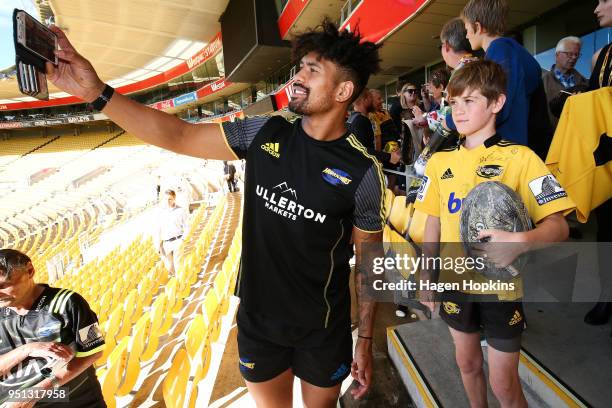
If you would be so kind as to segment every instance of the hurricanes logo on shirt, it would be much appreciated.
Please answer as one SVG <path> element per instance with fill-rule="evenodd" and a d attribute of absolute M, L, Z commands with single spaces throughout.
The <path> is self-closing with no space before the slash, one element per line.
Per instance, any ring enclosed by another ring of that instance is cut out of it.
<path fill-rule="evenodd" d="M 256 186 L 256 194 L 265 201 L 265 207 L 271 211 L 283 217 L 296 221 L 298 217 L 302 217 L 308 220 L 314 220 L 315 222 L 324 223 L 326 215 L 305 207 L 297 202 L 297 194 L 295 189 L 289 187 L 285 181 L 273 187 L 271 190 L 259 185 Z"/>
<path fill-rule="evenodd" d="M 265 143 L 261 145 L 261 149 L 265 151 L 269 154 L 276 158 L 280 158 L 279 149 L 279 143 Z"/>
<path fill-rule="evenodd" d="M 484 166 L 479 166 L 476 171 L 476 174 L 481 177 L 489 179 L 498 176 L 502 174 L 503 170 L 502 166 L 498 165 L 482 165 Z"/>
<path fill-rule="evenodd" d="M 326 167 L 322 172 L 322 176 L 325 181 L 333 185 L 337 185 L 341 183 L 345 185 L 350 184 L 352 180 L 349 174 L 339 169 L 332 168 Z"/>

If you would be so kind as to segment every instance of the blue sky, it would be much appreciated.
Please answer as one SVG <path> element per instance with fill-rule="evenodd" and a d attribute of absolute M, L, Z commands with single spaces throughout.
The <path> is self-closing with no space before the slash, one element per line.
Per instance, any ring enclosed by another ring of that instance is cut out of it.
<path fill-rule="evenodd" d="M 15 58 L 13 40 L 12 17 L 14 8 L 18 8 L 24 10 L 38 19 L 39 18 L 35 8 L 31 0 L 0 0 L 0 69 L 4 69 L 15 64 Z"/>

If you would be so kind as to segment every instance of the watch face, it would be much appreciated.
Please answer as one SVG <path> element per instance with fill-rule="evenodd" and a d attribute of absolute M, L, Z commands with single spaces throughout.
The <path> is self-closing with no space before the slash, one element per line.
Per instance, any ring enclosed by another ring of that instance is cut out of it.
<path fill-rule="evenodd" d="M 52 375 L 52 369 L 48 367 L 45 367 L 41 369 L 41 373 L 44 377 L 48 377 Z"/>

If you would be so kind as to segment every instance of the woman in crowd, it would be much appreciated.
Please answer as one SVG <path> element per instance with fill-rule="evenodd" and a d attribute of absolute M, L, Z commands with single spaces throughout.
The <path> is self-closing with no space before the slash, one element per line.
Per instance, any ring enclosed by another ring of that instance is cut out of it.
<path fill-rule="evenodd" d="M 411 83 L 407 83 L 402 86 L 400 95 L 401 113 L 403 142 L 402 156 L 407 163 L 412 162 L 416 159 L 422 150 L 423 129 L 418 127 L 413 124 L 414 115 L 413 108 L 419 106 L 418 91 L 415 85 Z"/>

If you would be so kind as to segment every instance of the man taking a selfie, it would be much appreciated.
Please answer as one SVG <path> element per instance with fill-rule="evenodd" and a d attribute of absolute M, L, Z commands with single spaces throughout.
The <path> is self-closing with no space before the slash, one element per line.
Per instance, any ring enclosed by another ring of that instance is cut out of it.
<path fill-rule="evenodd" d="M 192 124 L 140 104 L 116 92 L 99 78 L 89 61 L 80 56 L 60 29 L 54 28 L 60 46 L 58 67 L 48 64 L 48 77 L 58 88 L 91 103 L 128 132 L 151 144 L 182 154 L 217 160 L 247 159 L 243 232 L 243 249 L 238 287 L 241 302 L 237 317 L 240 370 L 257 405 L 264 407 L 291 407 L 294 375 L 301 379 L 303 401 L 306 406 L 335 407 L 343 380 L 351 373 L 359 383 L 352 392 L 356 399 L 368 392 L 372 379 L 372 343 L 375 303 L 361 288 L 369 270 L 357 267 L 355 273 L 359 308 L 359 335 L 353 356 L 352 348 L 349 279 L 350 240 L 352 235 L 360 264 L 362 243 L 380 243 L 384 224 L 384 179 L 380 165 L 344 126 L 347 109 L 379 68 L 378 45 L 361 41 L 359 34 L 339 30 L 332 22 L 325 21 L 319 29 L 306 32 L 294 39 L 293 54 L 300 67 L 294 78 L 290 109 L 303 117 L 291 123 L 280 117 L 256 117 L 220 124 Z"/>

